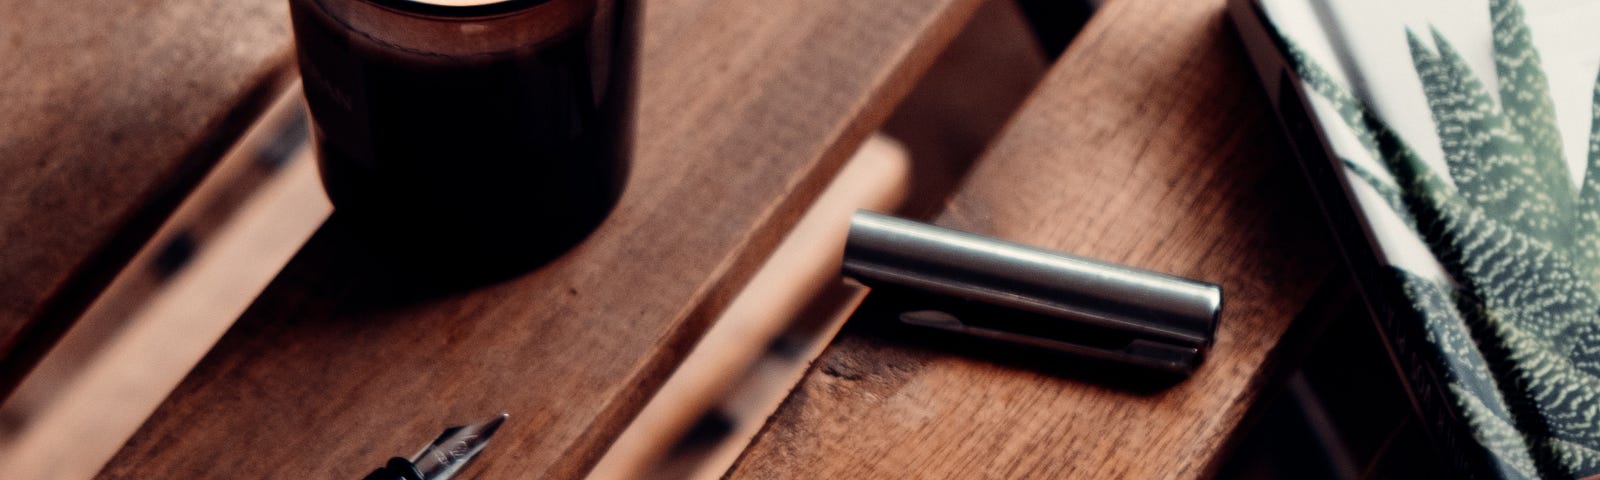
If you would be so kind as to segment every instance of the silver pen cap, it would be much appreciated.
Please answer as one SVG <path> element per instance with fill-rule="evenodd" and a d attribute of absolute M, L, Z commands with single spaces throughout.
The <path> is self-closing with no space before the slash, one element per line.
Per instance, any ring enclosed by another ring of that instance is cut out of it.
<path fill-rule="evenodd" d="M 1026 345 L 1185 375 L 1196 369 L 1213 340 L 1221 308 L 1221 289 L 1216 285 L 1065 254 L 861 210 L 852 217 L 841 273 L 873 289 L 873 295 L 896 295 L 900 322 L 1008 343 Z"/>

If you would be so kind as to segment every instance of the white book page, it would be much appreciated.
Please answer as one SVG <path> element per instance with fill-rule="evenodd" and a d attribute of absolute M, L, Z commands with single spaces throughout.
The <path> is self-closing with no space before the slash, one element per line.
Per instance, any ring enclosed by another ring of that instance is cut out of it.
<path fill-rule="evenodd" d="M 1307 52 L 1308 56 L 1366 104 L 1370 110 L 1395 130 L 1423 161 L 1439 172 L 1446 172 L 1442 147 L 1406 38 L 1407 28 L 1431 46 L 1435 29 L 1463 56 L 1475 75 L 1496 98 L 1498 79 L 1494 68 L 1488 0 L 1262 0 L 1268 17 L 1277 29 Z M 1522 0 L 1527 22 L 1548 79 L 1563 148 L 1575 189 L 1585 174 L 1595 82 L 1600 66 L 1600 30 L 1594 22 L 1600 18 L 1600 2 L 1581 0 Z M 1365 181 L 1347 172 L 1345 180 L 1353 193 L 1366 228 L 1382 261 L 1423 276 L 1442 279 L 1447 277 L 1425 245 Z M 1387 173 L 1379 160 L 1370 156 L 1328 103 L 1313 93 L 1311 108 L 1335 153 L 1374 172 Z"/>

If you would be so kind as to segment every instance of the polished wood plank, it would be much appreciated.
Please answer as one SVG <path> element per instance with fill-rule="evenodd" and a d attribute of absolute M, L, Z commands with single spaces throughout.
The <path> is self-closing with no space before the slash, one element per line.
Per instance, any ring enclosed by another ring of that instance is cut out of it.
<path fill-rule="evenodd" d="M 1092 20 L 975 169 L 936 222 L 943 225 L 1222 284 L 1226 305 L 1217 341 L 1205 364 L 1191 378 L 1171 386 L 1130 380 L 1133 374 L 1087 363 L 1018 355 L 904 335 L 905 329 L 863 328 L 877 317 L 861 312 L 822 356 L 729 475 L 734 478 L 1193 478 L 1210 473 L 1255 399 L 1280 374 L 1276 363 L 1304 342 L 1293 321 L 1335 266 L 1323 225 L 1241 49 L 1223 18 L 1223 1 L 1112 0 Z"/>
<path fill-rule="evenodd" d="M 588 470 L 863 139 L 876 127 L 976 7 L 973 0 L 913 0 L 892 2 L 818 1 L 670 0 L 647 4 L 637 159 L 629 186 L 616 212 L 585 243 L 539 270 L 492 285 L 396 301 L 381 270 L 361 262 L 359 249 L 349 243 L 337 212 L 103 472 L 102 478 L 277 476 L 357 478 L 392 455 L 406 455 L 447 425 L 472 421 L 505 409 L 513 415 L 485 455 L 483 478 L 571 478 Z"/>
<path fill-rule="evenodd" d="M 283 0 L 130 0 L 109 2 L 90 0 L 0 0 L 0 62 L 7 70 L 0 78 L 0 204 L 0 385 L 0 397 L 9 392 L 231 144 L 290 77 L 291 43 Z"/>

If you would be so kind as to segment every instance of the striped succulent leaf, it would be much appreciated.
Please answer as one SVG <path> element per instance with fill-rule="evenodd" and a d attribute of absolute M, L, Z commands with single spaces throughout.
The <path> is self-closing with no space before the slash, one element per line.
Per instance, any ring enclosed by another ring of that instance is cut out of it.
<path fill-rule="evenodd" d="M 1426 279 L 1400 269 L 1391 270 L 1423 321 L 1429 344 L 1433 345 L 1438 356 L 1435 360 L 1447 366 L 1442 371 L 1448 393 L 1455 400 L 1477 443 L 1492 453 L 1489 457 L 1508 478 L 1537 478 L 1538 474 L 1525 438 L 1516 427 L 1508 407 L 1500 395 L 1494 394 L 1499 386 L 1456 306 L 1456 292 L 1451 285 Z"/>
<path fill-rule="evenodd" d="M 1463 287 L 1460 303 L 1468 324 L 1493 372 L 1504 381 L 1499 384 L 1518 426 L 1527 434 L 1535 457 L 1546 460 L 1545 468 L 1562 476 L 1600 470 L 1600 429 L 1595 428 L 1600 412 L 1600 329 L 1596 329 L 1596 312 L 1600 312 L 1600 301 L 1574 269 L 1563 249 L 1557 249 L 1486 214 L 1484 210 L 1469 205 L 1446 189 L 1406 196 L 1419 222 L 1418 228 L 1442 262 Z"/>
<path fill-rule="evenodd" d="M 1377 142 L 1377 133 L 1367 125 L 1376 121 L 1356 98 L 1347 90 L 1340 86 L 1336 80 L 1318 65 L 1301 49 L 1290 40 L 1284 39 L 1283 43 L 1287 48 L 1285 53 L 1292 64 L 1300 66 L 1297 73 L 1312 90 L 1327 100 L 1373 159 L 1383 157 Z M 1414 221 L 1404 205 L 1399 187 L 1361 164 L 1341 157 L 1341 163 L 1375 189 L 1378 194 L 1388 202 L 1407 225 L 1414 225 Z"/>
<path fill-rule="evenodd" d="M 1403 223 L 1415 229 L 1416 220 L 1405 207 L 1404 194 L 1400 188 L 1369 169 L 1364 165 L 1355 162 L 1347 158 L 1341 158 L 1341 163 L 1351 172 L 1373 188 L 1380 197 L 1389 205 L 1394 208 L 1394 212 L 1399 216 Z"/>
<path fill-rule="evenodd" d="M 1493 57 L 1498 77 L 1501 104 L 1517 131 L 1525 138 L 1537 161 L 1540 174 L 1548 176 L 1559 170 L 1565 178 L 1566 167 L 1547 79 L 1542 68 L 1539 54 L 1533 43 L 1530 28 L 1525 24 L 1523 6 L 1516 0 L 1491 0 L 1489 4 L 1492 25 Z"/>
<path fill-rule="evenodd" d="M 1596 85 L 1587 175 L 1576 193 L 1565 166 L 1546 81 L 1519 5 L 1513 0 L 1491 0 L 1496 68 L 1500 76 L 1498 104 L 1447 40 L 1434 31 L 1432 49 L 1408 30 L 1408 44 L 1444 150 L 1449 178 L 1429 168 L 1402 139 L 1291 42 L 1284 42 L 1305 86 L 1329 102 L 1369 152 L 1386 166 L 1395 184 L 1347 159 L 1343 163 L 1373 188 L 1418 232 L 1460 288 L 1403 274 L 1399 281 L 1447 366 L 1444 380 L 1462 416 L 1506 476 L 1582 476 L 1600 474 L 1600 292 L 1600 154 L 1600 78 Z"/>
<path fill-rule="evenodd" d="M 1600 292 L 1600 78 L 1596 78 L 1591 109 L 1591 130 L 1585 176 L 1579 197 L 1574 228 L 1576 258 L 1582 265 L 1582 271 L 1589 280 L 1589 284 Z"/>
<path fill-rule="evenodd" d="M 1557 168 L 1546 168 L 1550 162 L 1535 157 L 1509 115 L 1504 115 L 1482 84 L 1471 72 L 1465 61 L 1436 30 L 1432 33 L 1439 53 L 1433 53 L 1408 29 L 1407 36 L 1414 61 L 1432 111 L 1450 175 L 1463 195 L 1473 203 L 1541 239 L 1561 245 L 1569 245 L 1572 237 L 1564 214 L 1573 211 L 1572 186 L 1562 158 L 1556 157 Z"/>

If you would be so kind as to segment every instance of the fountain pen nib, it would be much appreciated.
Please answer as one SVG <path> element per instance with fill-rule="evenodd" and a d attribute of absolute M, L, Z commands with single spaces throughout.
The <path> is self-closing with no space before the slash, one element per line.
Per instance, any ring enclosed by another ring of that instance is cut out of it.
<path fill-rule="evenodd" d="M 425 480 L 445 480 L 454 476 L 478 456 L 492 436 L 510 415 L 503 413 L 483 422 L 453 427 L 444 430 L 437 439 L 422 448 L 417 454 L 412 457 L 411 461 Z"/>

